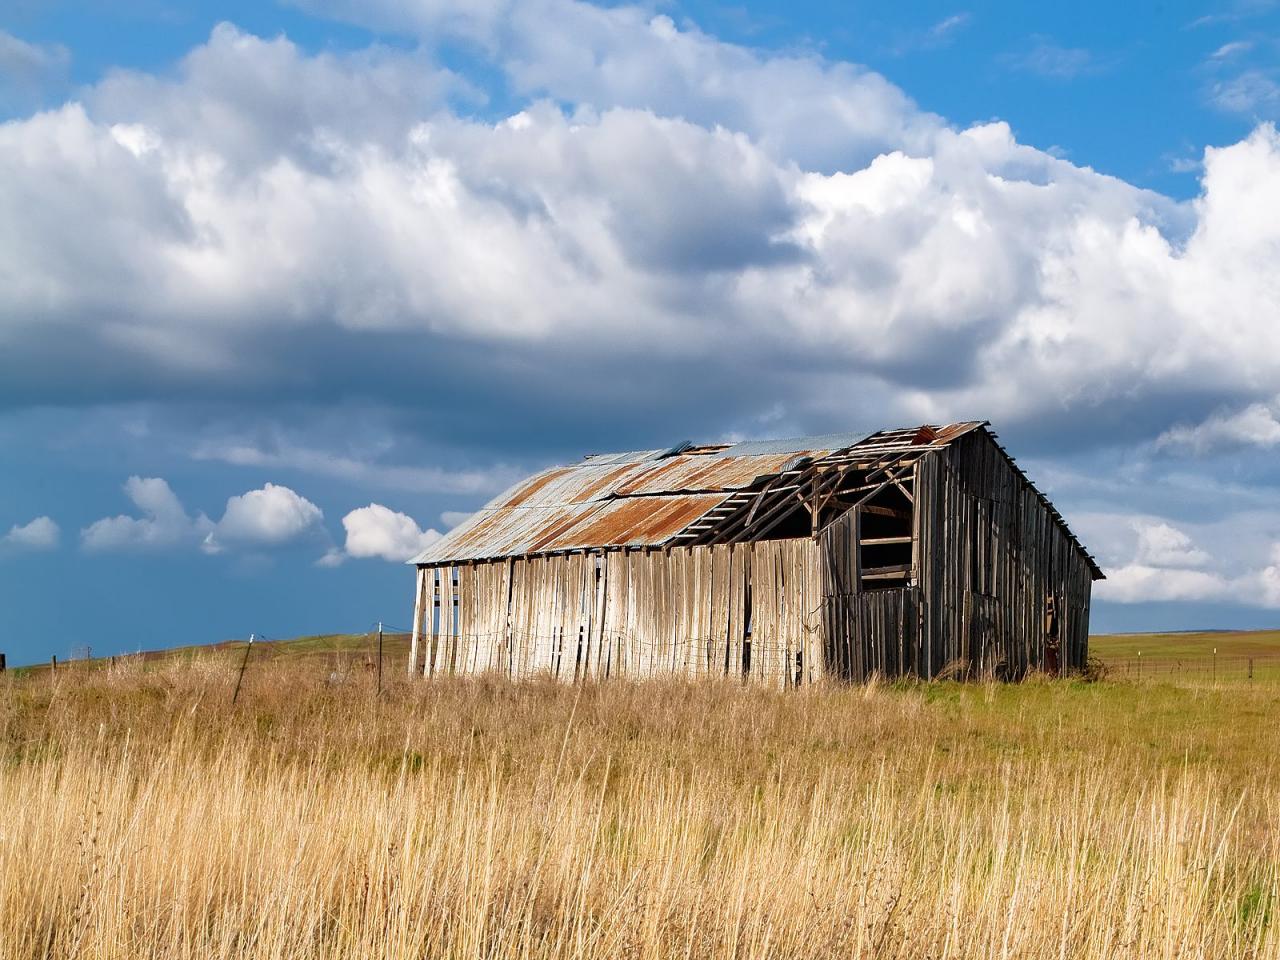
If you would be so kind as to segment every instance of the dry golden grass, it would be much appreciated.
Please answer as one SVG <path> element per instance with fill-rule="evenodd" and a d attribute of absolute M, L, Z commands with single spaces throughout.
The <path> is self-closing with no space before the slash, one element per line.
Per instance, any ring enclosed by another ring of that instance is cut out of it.
<path fill-rule="evenodd" d="M 253 666 L 238 706 L 229 705 L 234 667 L 213 660 L 44 676 L 0 684 L 0 955 L 6 958 L 825 957 L 923 958 L 1256 957 L 1280 955 L 1274 917 L 1280 859 L 1280 686 L 1209 687 L 1031 682 L 1014 686 L 875 686 L 773 694 L 726 685 L 511 686 L 484 682 L 395 684 L 376 702 L 367 674 L 333 686 L 313 664 Z"/>

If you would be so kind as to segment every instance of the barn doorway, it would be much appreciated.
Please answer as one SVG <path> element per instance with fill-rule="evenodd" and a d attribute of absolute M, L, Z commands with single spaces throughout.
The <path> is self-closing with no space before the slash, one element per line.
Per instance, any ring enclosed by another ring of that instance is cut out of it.
<path fill-rule="evenodd" d="M 1061 674 L 1061 666 L 1060 621 L 1058 605 L 1056 596 L 1051 593 L 1046 596 L 1045 607 L 1044 642 L 1044 650 L 1043 663 L 1045 672 L 1049 675 L 1056 677 Z"/>

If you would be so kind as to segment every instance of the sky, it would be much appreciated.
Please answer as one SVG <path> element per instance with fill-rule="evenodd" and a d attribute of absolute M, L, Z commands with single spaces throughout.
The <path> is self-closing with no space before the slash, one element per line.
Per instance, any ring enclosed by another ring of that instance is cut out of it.
<path fill-rule="evenodd" d="M 0 647 L 13 663 L 241 638 L 403 627 L 411 617 L 412 573 L 402 562 L 523 474 L 591 452 L 984 418 L 1103 564 L 1092 617 L 1095 631 L 1275 627 L 1280 608 L 1280 7 L 1271 2 L 1115 4 L 712 2 L 599 5 L 563 0 L 300 0 L 291 4 L 15 1 L 0 8 Z"/>

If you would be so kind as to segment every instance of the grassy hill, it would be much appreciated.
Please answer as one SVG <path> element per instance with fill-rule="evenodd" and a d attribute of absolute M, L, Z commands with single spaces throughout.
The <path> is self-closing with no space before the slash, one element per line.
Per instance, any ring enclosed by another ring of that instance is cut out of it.
<path fill-rule="evenodd" d="M 348 664 L 355 663 L 375 668 L 378 649 L 376 632 L 355 634 L 319 634 L 279 640 L 259 640 L 254 642 L 250 657 L 250 663 L 285 661 L 316 661 L 328 658 L 337 663 Z M 244 640 L 230 640 L 212 644 L 179 646 L 127 655 L 149 664 L 175 660 L 209 659 L 240 664 L 248 642 Z M 384 670 L 400 668 L 407 662 L 410 635 L 403 633 L 385 633 L 383 639 Z M 116 658 L 104 657 L 67 663 L 59 656 L 59 668 L 94 669 L 109 665 Z M 44 672 L 50 670 L 50 664 L 44 663 L 14 668 L 14 673 L 21 675 Z"/>
<path fill-rule="evenodd" d="M 1216 655 L 1220 662 L 1251 658 L 1280 658 L 1280 629 L 1274 630 L 1104 634 L 1094 635 L 1090 641 L 1091 653 L 1110 663 L 1134 661 L 1140 655 L 1147 661 L 1178 661 L 1186 665 L 1210 661 Z M 335 664 L 358 664 L 372 669 L 376 667 L 377 639 L 374 633 L 309 635 L 283 640 L 258 640 L 253 645 L 250 662 L 332 659 Z M 146 662 L 199 657 L 219 660 L 225 658 L 237 664 L 244 655 L 246 640 L 235 640 L 206 645 L 181 646 L 138 654 Z M 384 671 L 400 670 L 408 658 L 409 636 L 404 633 L 385 633 L 383 643 Z M 73 668 L 96 667 L 110 663 L 110 658 L 98 658 L 87 663 L 76 661 Z M 16 668 L 17 673 L 41 672 L 50 669 L 48 663 Z"/>
<path fill-rule="evenodd" d="M 1134 658 L 1140 653 L 1144 656 L 1196 659 L 1211 658 L 1216 650 L 1219 657 L 1257 657 L 1280 654 L 1280 630 L 1259 630 L 1255 631 L 1218 631 L 1159 633 L 1107 634 L 1092 636 L 1090 642 L 1091 652 L 1105 659 Z"/>

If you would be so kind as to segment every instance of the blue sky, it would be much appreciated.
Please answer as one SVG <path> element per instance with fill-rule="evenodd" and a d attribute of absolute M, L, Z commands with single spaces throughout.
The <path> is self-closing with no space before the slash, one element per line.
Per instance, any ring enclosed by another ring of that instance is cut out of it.
<path fill-rule="evenodd" d="M 1193 196 L 1199 188 L 1193 167 L 1205 145 L 1232 143 L 1275 112 L 1277 89 L 1263 86 L 1261 102 L 1220 103 L 1234 80 L 1256 71 L 1275 82 L 1277 20 L 1276 5 L 1267 2 L 1205 3 L 954 4 L 933 2 L 888 6 L 876 3 L 835 4 L 807 1 L 786 4 L 693 2 L 654 5 L 680 23 L 692 23 L 726 41 L 767 50 L 811 53 L 870 66 L 903 88 L 920 106 L 960 125 L 992 119 L 1008 120 L 1023 142 L 1058 151 L 1078 163 L 1179 198 Z M 38 103 L 49 105 L 120 66 L 163 73 L 225 20 L 264 38 L 283 34 L 308 51 L 359 49 L 372 43 L 414 47 L 420 38 L 375 22 L 365 24 L 313 15 L 301 4 L 243 3 L 166 3 L 161 0 L 127 0 L 119 4 L 40 3 L 17 1 L 0 26 L 25 41 L 67 49 L 66 65 L 52 81 L 4 104 L 10 117 Z M 435 51 L 441 60 L 479 78 L 493 96 L 487 113 L 519 105 L 496 89 L 497 75 L 468 42 L 445 36 Z"/>
<path fill-rule="evenodd" d="M 0 564 L 0 647 L 17 663 L 88 645 L 103 653 L 236 636 L 354 629 L 408 620 L 408 572 L 396 562 L 524 472 L 589 451 L 735 436 L 789 435 L 971 417 L 989 418 L 1112 574 L 1095 604 L 1098 630 L 1274 625 L 1280 605 L 1280 470 L 1279 217 L 1280 10 L 1272 3 L 1116 5 L 695 3 L 603 7 L 563 0 L 395 3 L 318 0 L 295 4 L 19 3 L 0 11 Z"/>

